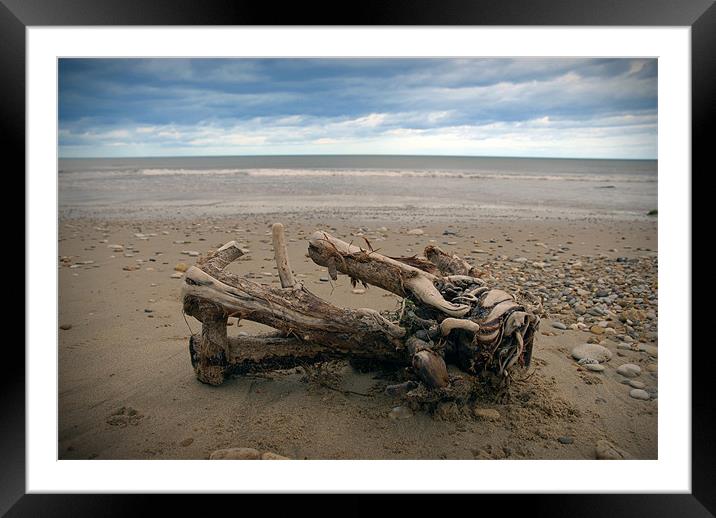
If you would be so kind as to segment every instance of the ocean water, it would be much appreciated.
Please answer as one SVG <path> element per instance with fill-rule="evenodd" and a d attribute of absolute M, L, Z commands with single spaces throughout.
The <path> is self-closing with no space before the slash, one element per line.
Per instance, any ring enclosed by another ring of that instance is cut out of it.
<path fill-rule="evenodd" d="M 657 162 L 653 160 L 606 160 L 409 156 L 283 156 L 279 157 L 202 157 L 59 159 L 58 203 L 61 216 L 152 217 L 238 216 L 244 214 L 321 212 L 396 215 L 407 218 L 412 214 L 441 214 L 447 217 L 485 216 L 508 217 L 539 217 L 640 219 L 657 206 Z"/>

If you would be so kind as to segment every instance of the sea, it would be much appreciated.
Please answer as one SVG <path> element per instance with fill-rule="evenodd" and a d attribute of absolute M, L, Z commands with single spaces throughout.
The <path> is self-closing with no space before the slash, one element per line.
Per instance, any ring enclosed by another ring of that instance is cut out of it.
<path fill-rule="evenodd" d="M 657 160 L 626 160 L 425 156 L 311 156 L 294 156 L 151 157 L 145 158 L 61 158 L 58 163 L 58 206 L 61 217 L 94 217 L 117 218 L 214 217 L 284 213 L 323 213 L 408 219 L 416 215 L 443 217 L 569 218 L 647 219 L 648 212 L 657 208 Z"/>

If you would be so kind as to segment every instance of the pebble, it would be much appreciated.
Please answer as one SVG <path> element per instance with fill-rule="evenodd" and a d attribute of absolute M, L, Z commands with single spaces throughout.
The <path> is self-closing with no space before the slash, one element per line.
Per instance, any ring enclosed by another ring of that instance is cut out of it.
<path fill-rule="evenodd" d="M 271 452 L 266 452 L 261 455 L 261 460 L 292 460 L 288 457 L 287 457 Z"/>
<path fill-rule="evenodd" d="M 422 235 L 424 234 L 424 230 L 422 229 L 416 228 L 418 229 L 413 229 L 408 231 L 407 234 L 410 235 Z"/>
<path fill-rule="evenodd" d="M 562 436 L 558 438 L 558 441 L 562 444 L 572 444 L 574 443 L 574 439 L 572 437 L 566 436 Z"/>
<path fill-rule="evenodd" d="M 413 417 L 413 412 L 409 408 L 402 406 L 397 406 L 390 411 L 389 416 L 392 419 L 404 419 Z"/>
<path fill-rule="evenodd" d="M 638 380 L 633 379 L 629 379 L 631 380 L 628 380 L 628 384 L 633 388 L 638 389 L 644 389 L 645 385 L 644 383 Z"/>
<path fill-rule="evenodd" d="M 179 272 L 183 272 L 187 271 L 189 267 L 186 263 L 180 262 L 175 265 L 174 270 Z"/>
<path fill-rule="evenodd" d="M 637 388 L 630 390 L 630 396 L 633 398 L 641 400 L 648 400 L 651 398 L 650 397 L 649 393 L 642 389 L 635 389 Z"/>
<path fill-rule="evenodd" d="M 622 342 L 618 344 L 617 345 L 617 349 L 628 350 L 634 350 L 633 347 L 628 343 Z"/>
<path fill-rule="evenodd" d="M 620 365 L 617 369 L 617 373 L 628 378 L 635 378 L 641 374 L 641 369 L 638 365 L 632 364 L 627 363 L 627 364 Z"/>
<path fill-rule="evenodd" d="M 261 455 L 259 451 L 253 448 L 229 448 L 227 449 L 222 449 L 212 452 L 210 456 L 210 460 L 261 460 Z"/>
<path fill-rule="evenodd" d="M 181 445 L 179 446 L 185 447 L 191 445 L 194 441 L 194 439 L 192 438 L 188 438 L 183 440 L 179 443 Z"/>
<path fill-rule="evenodd" d="M 175 272 L 177 273 L 173 273 L 170 277 L 174 279 L 179 279 L 183 277 L 183 274 L 180 272 Z"/>
<path fill-rule="evenodd" d="M 593 359 L 601 363 L 608 361 L 612 358 L 612 352 L 607 348 L 597 344 L 581 344 L 574 347 L 571 352 L 573 358 L 577 360 L 581 360 L 585 358 Z"/>
<path fill-rule="evenodd" d="M 567 327 L 564 323 L 558 322 L 553 322 L 551 326 L 557 329 L 564 330 L 568 329 L 567 328 Z"/>
<path fill-rule="evenodd" d="M 599 364 L 599 362 L 598 361 L 591 358 L 581 358 L 577 363 L 581 366 L 591 364 Z"/>
<path fill-rule="evenodd" d="M 493 409 L 479 408 L 475 407 L 477 408 L 473 408 L 473 414 L 478 418 L 484 420 L 495 421 L 499 420 L 501 416 L 499 412 Z"/>
<path fill-rule="evenodd" d="M 63 324 L 58 327 L 62 330 L 68 330 L 72 328 L 72 325 L 70 324 Z"/>
<path fill-rule="evenodd" d="M 605 330 L 603 327 L 596 325 L 594 325 L 590 327 L 590 331 L 591 333 L 599 335 L 604 334 Z"/>
<path fill-rule="evenodd" d="M 605 368 L 603 365 L 596 363 L 598 364 L 587 364 L 583 366 L 586 369 L 590 371 L 597 372 L 601 372 L 605 370 Z"/>
<path fill-rule="evenodd" d="M 324 282 L 329 282 L 330 279 L 327 277 L 323 276 L 319 278 L 319 281 Z"/>
<path fill-rule="evenodd" d="M 600 460 L 619 460 L 628 459 L 631 457 L 626 452 L 620 449 L 607 440 L 599 440 L 596 444 L 596 458 Z"/>
<path fill-rule="evenodd" d="M 355 288 L 357 289 L 353 289 L 352 292 L 354 294 L 363 294 L 367 291 L 365 289 L 361 288 Z"/>
<path fill-rule="evenodd" d="M 658 357 L 658 348 L 655 346 L 644 344 L 639 344 L 638 346 L 638 350 L 642 352 L 646 352 L 649 355 L 654 357 Z"/>

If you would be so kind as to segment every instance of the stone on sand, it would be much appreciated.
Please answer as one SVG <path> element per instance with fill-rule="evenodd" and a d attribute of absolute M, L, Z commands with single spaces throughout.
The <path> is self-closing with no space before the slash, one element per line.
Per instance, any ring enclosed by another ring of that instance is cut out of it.
<path fill-rule="evenodd" d="M 628 378 L 635 378 L 641 374 L 641 368 L 637 365 L 628 363 L 621 365 L 617 368 L 617 373 Z"/>
<path fill-rule="evenodd" d="M 212 452 L 210 456 L 210 460 L 261 460 L 261 455 L 259 451 L 253 448 L 228 448 L 226 449 L 222 449 Z"/>
<path fill-rule="evenodd" d="M 574 347 L 571 352 L 573 359 L 580 360 L 587 358 L 595 360 L 600 363 L 605 362 L 610 360 L 612 356 L 612 352 L 605 347 L 597 344 L 593 344 L 585 343 L 586 344 L 581 344 Z"/>
<path fill-rule="evenodd" d="M 618 460 L 629 459 L 630 455 L 610 442 L 602 439 L 597 442 L 596 447 L 596 459 L 603 460 Z"/>
<path fill-rule="evenodd" d="M 261 455 L 261 460 L 292 460 L 288 457 L 287 457 L 271 452 L 266 452 Z"/>
<path fill-rule="evenodd" d="M 630 396 L 633 398 L 641 400 L 649 400 L 650 396 L 648 392 L 642 389 L 639 389 L 635 388 L 630 391 Z"/>
<path fill-rule="evenodd" d="M 409 235 L 423 235 L 425 230 L 417 228 L 415 229 L 410 230 L 406 233 Z"/>
<path fill-rule="evenodd" d="M 656 357 L 658 356 L 658 348 L 655 346 L 640 343 L 638 346 L 638 350 L 646 353 L 651 356 Z"/>
<path fill-rule="evenodd" d="M 604 366 L 598 363 L 594 363 L 596 364 L 587 364 L 583 365 L 584 368 L 590 371 L 597 372 L 601 372 L 605 370 Z"/>
<path fill-rule="evenodd" d="M 180 272 L 185 272 L 187 271 L 189 267 L 186 263 L 180 262 L 175 265 L 174 270 Z"/>

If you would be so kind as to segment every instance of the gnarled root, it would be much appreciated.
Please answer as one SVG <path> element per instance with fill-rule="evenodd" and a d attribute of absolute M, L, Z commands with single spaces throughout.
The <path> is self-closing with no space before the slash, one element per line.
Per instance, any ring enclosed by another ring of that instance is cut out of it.
<path fill-rule="evenodd" d="M 327 268 L 333 279 L 340 273 L 349 275 L 354 282 L 377 286 L 405 298 L 400 315 L 392 322 L 371 308 L 351 309 L 337 307 L 317 297 L 296 280 L 289 264 L 282 224 L 272 227 L 275 256 L 282 288 L 260 284 L 224 271 L 225 267 L 245 252 L 233 241 L 201 259 L 185 273 L 183 291 L 183 311 L 202 322 L 201 333 L 190 338 L 191 359 L 198 379 L 205 383 L 219 385 L 229 373 L 245 373 L 340 358 L 358 361 L 408 366 L 427 389 L 447 394 L 453 382 L 448 374 L 446 361 L 456 361 L 466 371 L 473 374 L 490 372 L 502 377 L 516 365 L 528 366 L 539 318 L 507 292 L 487 287 L 476 269 L 455 255 L 450 255 L 435 247 L 427 247 L 426 258 L 393 258 L 349 244 L 324 232 L 316 232 L 309 239 L 308 255 L 315 263 Z M 230 338 L 226 333 L 227 320 L 230 316 L 262 323 L 278 330 L 274 335 Z M 412 393 L 419 388 L 412 382 L 395 387 L 392 391 Z"/>

